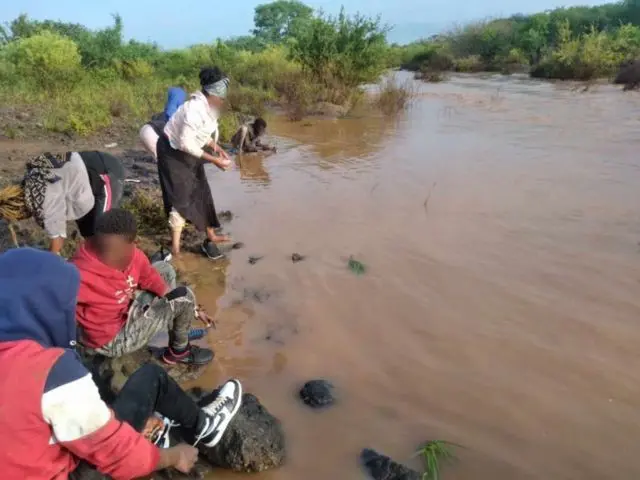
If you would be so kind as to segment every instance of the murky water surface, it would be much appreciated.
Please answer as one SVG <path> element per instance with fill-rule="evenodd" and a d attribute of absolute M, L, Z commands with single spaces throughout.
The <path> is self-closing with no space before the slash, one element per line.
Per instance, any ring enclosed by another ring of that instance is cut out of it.
<path fill-rule="evenodd" d="M 407 463 L 415 446 L 426 439 L 441 438 L 462 444 L 458 463 L 443 471 L 445 479 L 639 479 L 640 390 L 640 97 L 605 86 L 583 94 L 565 87 L 514 79 L 467 77 L 436 85 L 420 84 L 421 95 L 414 107 L 396 122 L 373 117 L 291 124 L 275 118 L 270 126 L 281 147 L 278 155 L 242 159 L 239 170 L 215 174 L 214 195 L 219 209 L 231 209 L 237 216 L 227 227 L 247 247 L 232 253 L 228 264 L 218 267 L 196 257 L 182 259 L 198 279 L 200 300 L 215 312 L 219 327 L 211 336 L 218 358 L 201 383 L 212 386 L 235 375 L 282 420 L 288 437 L 289 457 L 286 467 L 253 478 L 266 479 L 362 479 L 356 459 L 362 447 L 373 447 Z M 300 384 L 316 376 L 329 379 L 339 388 L 340 404 L 322 414 L 305 409 L 295 397 Z M 369 267 L 365 276 L 355 276 L 345 267 L 351 254 Z M 309 256 L 304 262 L 291 263 L 293 252 Z M 217 471 L 215 479 L 243 478 Z M 249 255 L 265 257 L 253 266 L 247 262 Z"/>

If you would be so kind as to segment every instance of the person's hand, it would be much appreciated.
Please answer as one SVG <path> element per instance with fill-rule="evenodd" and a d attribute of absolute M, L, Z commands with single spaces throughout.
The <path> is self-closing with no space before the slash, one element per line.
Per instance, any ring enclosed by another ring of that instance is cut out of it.
<path fill-rule="evenodd" d="M 176 470 L 186 474 L 189 473 L 194 466 L 198 458 L 198 449 L 190 445 L 182 443 L 168 449 L 168 450 L 172 450 L 175 455 L 173 466 Z"/>
<path fill-rule="evenodd" d="M 228 170 L 232 165 L 232 163 L 230 159 L 225 159 L 221 157 L 218 157 L 215 163 L 217 167 L 224 171 Z"/>
<path fill-rule="evenodd" d="M 214 327 L 215 329 L 215 324 L 213 320 L 206 312 L 202 307 L 198 306 L 196 309 L 196 318 L 198 318 L 201 322 L 205 324 L 206 327 Z"/>
<path fill-rule="evenodd" d="M 215 152 L 223 159 L 229 161 L 230 161 L 230 158 L 226 151 L 221 147 L 219 146 L 221 145 L 216 144 Z"/>

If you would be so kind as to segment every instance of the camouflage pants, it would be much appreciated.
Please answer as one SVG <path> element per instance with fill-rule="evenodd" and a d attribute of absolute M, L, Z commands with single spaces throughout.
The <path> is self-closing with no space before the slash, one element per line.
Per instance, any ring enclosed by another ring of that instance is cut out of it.
<path fill-rule="evenodd" d="M 158 297 L 149 292 L 144 291 L 138 292 L 130 307 L 127 321 L 116 337 L 107 344 L 93 351 L 107 357 L 119 357 L 146 347 L 154 336 L 159 332 L 168 330 L 169 336 L 169 345 L 172 349 L 181 350 L 188 346 L 188 334 L 195 316 L 196 300 L 192 290 L 185 286 L 176 287 L 176 272 L 170 264 L 162 261 L 154 263 L 153 267 L 159 272 L 171 290 L 165 297 Z"/>

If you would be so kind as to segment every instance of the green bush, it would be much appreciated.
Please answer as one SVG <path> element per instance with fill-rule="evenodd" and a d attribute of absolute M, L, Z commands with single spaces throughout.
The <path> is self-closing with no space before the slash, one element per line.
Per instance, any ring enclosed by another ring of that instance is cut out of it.
<path fill-rule="evenodd" d="M 544 78 L 588 80 L 601 77 L 613 76 L 623 62 L 635 58 L 640 52 L 640 30 L 637 26 L 627 25 L 622 27 L 613 35 L 598 31 L 594 27 L 587 33 L 575 36 L 572 32 L 568 19 L 558 24 L 559 40 L 558 46 L 543 57 L 539 64 L 531 71 L 532 76 Z"/>
<path fill-rule="evenodd" d="M 376 81 L 385 69 L 386 37 L 387 28 L 381 25 L 380 20 L 358 15 L 351 17 L 342 12 L 336 17 L 317 17 L 307 23 L 296 36 L 291 47 L 292 57 L 300 63 L 305 71 L 309 73 L 318 81 L 323 82 L 336 80 L 345 86 L 354 87 L 364 83 Z"/>
<path fill-rule="evenodd" d="M 73 84 L 80 73 L 81 58 L 76 44 L 70 39 L 48 31 L 43 31 L 42 33 L 10 43 L 6 48 L 7 59 L 12 63 L 16 73 L 26 80 L 35 82 L 40 87 L 48 90 Z"/>
<path fill-rule="evenodd" d="M 470 73 L 475 73 L 480 72 L 486 70 L 486 66 L 482 59 L 479 55 L 470 55 L 465 57 L 459 58 L 454 61 L 454 70 L 459 72 Z"/>

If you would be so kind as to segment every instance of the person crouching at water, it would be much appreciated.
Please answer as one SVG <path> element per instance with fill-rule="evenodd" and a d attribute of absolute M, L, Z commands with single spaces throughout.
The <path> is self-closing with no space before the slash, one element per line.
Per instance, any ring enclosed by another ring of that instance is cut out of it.
<path fill-rule="evenodd" d="M 146 150 L 152 155 L 154 160 L 157 161 L 157 154 L 156 150 L 158 138 L 162 134 L 164 127 L 168 121 L 182 104 L 183 104 L 187 97 L 186 91 L 179 87 L 172 87 L 168 89 L 167 100 L 164 111 L 153 116 L 150 122 L 146 123 L 141 129 L 139 135 L 142 142 Z"/>
<path fill-rule="evenodd" d="M 241 405 L 242 387 L 236 379 L 226 382 L 213 401 L 201 408 L 175 383 L 159 365 L 146 364 L 133 373 L 110 407 L 102 400 L 97 386 L 75 351 L 76 331 L 75 302 L 81 278 L 76 267 L 51 253 L 29 248 L 17 248 L 0 255 L 0 359 L 3 366 L 0 376 L 0 429 L 3 438 L 0 459 L 5 479 L 59 480 L 86 478 L 89 463 L 108 477 L 121 480 L 145 477 L 154 471 L 173 467 L 186 474 L 191 470 L 199 456 L 197 446 L 212 447 L 219 442 Z M 169 448 L 164 429 L 154 429 L 155 412 L 180 426 L 180 433 L 192 445 L 184 443 Z"/>
<path fill-rule="evenodd" d="M 262 151 L 276 151 L 276 147 L 262 143 L 262 138 L 266 132 L 267 124 L 265 120 L 261 118 L 258 118 L 250 124 L 242 125 L 234 135 L 231 140 L 232 146 L 237 149 L 239 153 L 248 153 Z"/>
<path fill-rule="evenodd" d="M 218 119 L 227 94 L 229 80 L 218 67 L 202 69 L 200 73 L 201 90 L 195 93 L 183 104 L 179 108 L 166 125 L 157 145 L 158 167 L 164 206 L 172 236 L 172 255 L 180 254 L 181 234 L 187 220 L 199 230 L 206 232 L 206 238 L 202 245 L 202 251 L 211 259 L 222 257 L 216 244 L 228 241 L 228 237 L 216 234 L 215 229 L 220 226 L 210 188 L 205 172 L 204 166 L 208 161 L 224 171 L 231 167 L 231 162 L 227 154 L 218 144 Z"/>
<path fill-rule="evenodd" d="M 86 239 L 94 235 L 96 219 L 106 211 L 118 206 L 122 198 L 125 174 L 121 161 L 108 153 L 93 151 L 68 152 L 64 155 L 42 154 L 28 162 L 26 166 L 26 174 L 21 184 L 7 187 L 0 191 L 0 217 L 9 222 L 17 221 L 32 217 L 45 231 L 50 239 L 50 251 L 57 254 L 61 253 L 67 234 L 66 221 L 76 221 L 81 235 Z"/>

